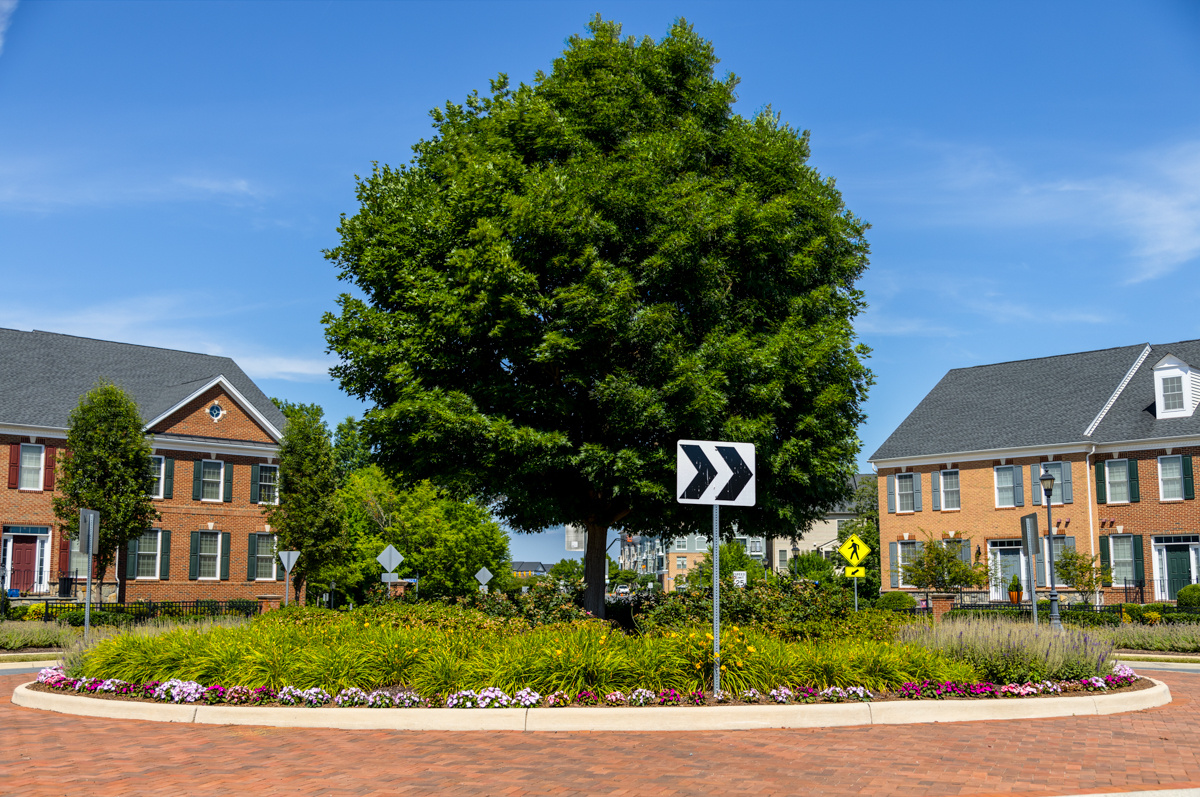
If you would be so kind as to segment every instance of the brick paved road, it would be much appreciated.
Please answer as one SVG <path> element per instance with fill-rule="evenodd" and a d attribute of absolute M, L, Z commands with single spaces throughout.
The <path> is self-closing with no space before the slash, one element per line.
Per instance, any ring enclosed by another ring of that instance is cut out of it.
<path fill-rule="evenodd" d="M 1154 675 L 1169 684 L 1176 699 L 1170 706 L 1138 713 L 1103 717 L 785 731 L 607 734 L 432 733 L 194 726 L 69 717 L 13 706 L 9 699 L 13 687 L 30 676 L 0 676 L 0 795 L 99 794 L 245 795 L 250 794 L 375 795 L 723 795 L 824 794 L 907 795 L 1044 795 L 1200 787 L 1200 675 L 1162 672 Z"/>

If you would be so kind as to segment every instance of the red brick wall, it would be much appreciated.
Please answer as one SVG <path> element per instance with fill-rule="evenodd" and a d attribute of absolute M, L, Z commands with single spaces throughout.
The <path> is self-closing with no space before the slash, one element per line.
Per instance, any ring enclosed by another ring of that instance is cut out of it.
<path fill-rule="evenodd" d="M 153 432 L 261 442 L 274 442 L 268 433 L 254 420 L 219 386 L 215 386 L 200 397 L 155 426 Z M 209 414 L 209 409 L 216 401 L 225 412 L 216 422 Z"/>

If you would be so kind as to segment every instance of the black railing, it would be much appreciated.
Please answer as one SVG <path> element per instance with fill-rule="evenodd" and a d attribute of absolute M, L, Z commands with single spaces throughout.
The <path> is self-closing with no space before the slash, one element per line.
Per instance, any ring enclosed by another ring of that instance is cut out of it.
<path fill-rule="evenodd" d="M 159 619 L 197 619 L 228 616 L 252 617 L 260 614 L 260 603 L 251 599 L 231 599 L 223 601 L 208 599 L 198 599 L 189 601 L 152 601 L 125 603 L 93 603 L 91 609 L 95 617 L 107 620 L 115 615 L 119 622 L 134 624 Z M 85 608 L 83 602 L 48 601 L 43 602 L 43 620 L 59 619 L 75 624 L 81 624 Z"/>

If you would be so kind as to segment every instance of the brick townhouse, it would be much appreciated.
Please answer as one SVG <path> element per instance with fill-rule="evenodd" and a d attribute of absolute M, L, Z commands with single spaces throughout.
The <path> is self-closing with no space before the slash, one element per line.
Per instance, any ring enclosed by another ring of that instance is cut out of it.
<path fill-rule="evenodd" d="M 986 557 L 994 572 L 991 599 L 1005 600 L 1011 575 L 1026 573 L 1018 518 L 1036 511 L 1043 539 L 1036 560 L 1036 588 L 1049 589 L 1046 509 L 1037 476 L 1048 467 L 1056 479 L 1052 502 L 1054 551 L 1075 547 L 1112 568 L 1112 583 L 1104 591 L 1105 602 L 1173 600 L 1179 589 L 1200 577 L 1200 508 L 1196 503 L 1193 459 L 1200 448 L 1200 340 L 1159 345 L 1145 344 L 952 370 L 930 392 L 870 459 L 879 474 L 880 528 L 884 589 L 906 589 L 902 569 L 930 535 L 958 548 L 965 561 Z M 1030 587 L 1020 574 L 1026 599 Z"/>
<path fill-rule="evenodd" d="M 6 587 L 30 594 L 82 595 L 67 578 L 85 576 L 86 558 L 57 528 L 51 502 L 59 460 L 65 453 L 67 419 L 82 395 L 103 379 L 122 387 L 138 404 L 153 453 L 154 483 L 153 501 L 162 519 L 119 553 L 115 568 L 109 568 L 102 590 L 104 600 L 173 600 L 251 598 L 264 593 L 280 594 L 283 573 L 274 554 L 275 541 L 261 508 L 277 500 L 278 448 L 284 418 L 276 407 L 230 358 L 32 331 L 0 329 L 0 456 L 7 467 L 7 489 L 0 491 L 0 571 Z"/>

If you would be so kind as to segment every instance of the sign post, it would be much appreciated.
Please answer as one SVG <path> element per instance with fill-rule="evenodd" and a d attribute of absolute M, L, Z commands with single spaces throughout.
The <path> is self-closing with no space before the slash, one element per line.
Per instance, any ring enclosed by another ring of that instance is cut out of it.
<path fill-rule="evenodd" d="M 1026 559 L 1026 573 L 1024 574 L 1030 595 L 1034 627 L 1038 626 L 1038 612 L 1036 586 L 1036 555 L 1040 542 L 1038 528 L 1038 516 L 1036 512 L 1021 517 L 1022 548 Z M 1041 484 L 1037 484 L 1034 489 L 1039 489 Z"/>
<path fill-rule="evenodd" d="M 858 596 L 857 585 L 859 577 L 865 578 L 865 568 L 858 566 L 871 552 L 871 548 L 855 534 L 851 534 L 849 538 L 839 547 L 838 552 L 849 562 L 850 567 L 845 568 L 845 575 L 854 578 L 855 611 L 858 612 Z"/>
<path fill-rule="evenodd" d="M 712 441 L 679 440 L 677 444 L 677 502 L 687 504 L 712 505 L 712 515 L 713 665 L 714 694 L 720 691 L 721 660 L 720 655 L 720 536 L 719 507 L 723 504 L 733 506 L 755 506 L 755 448 L 753 444 Z"/>
<path fill-rule="evenodd" d="M 81 508 L 79 514 L 79 533 L 80 549 L 87 553 L 87 574 L 86 579 L 84 641 L 87 641 L 90 630 L 90 612 L 92 593 L 92 570 L 93 556 L 97 547 L 100 518 L 99 512 L 94 510 Z"/>
<path fill-rule="evenodd" d="M 284 606 L 288 605 L 290 593 L 290 573 L 299 555 L 300 551 L 279 551 L 278 554 L 285 570 L 285 585 Z"/>

